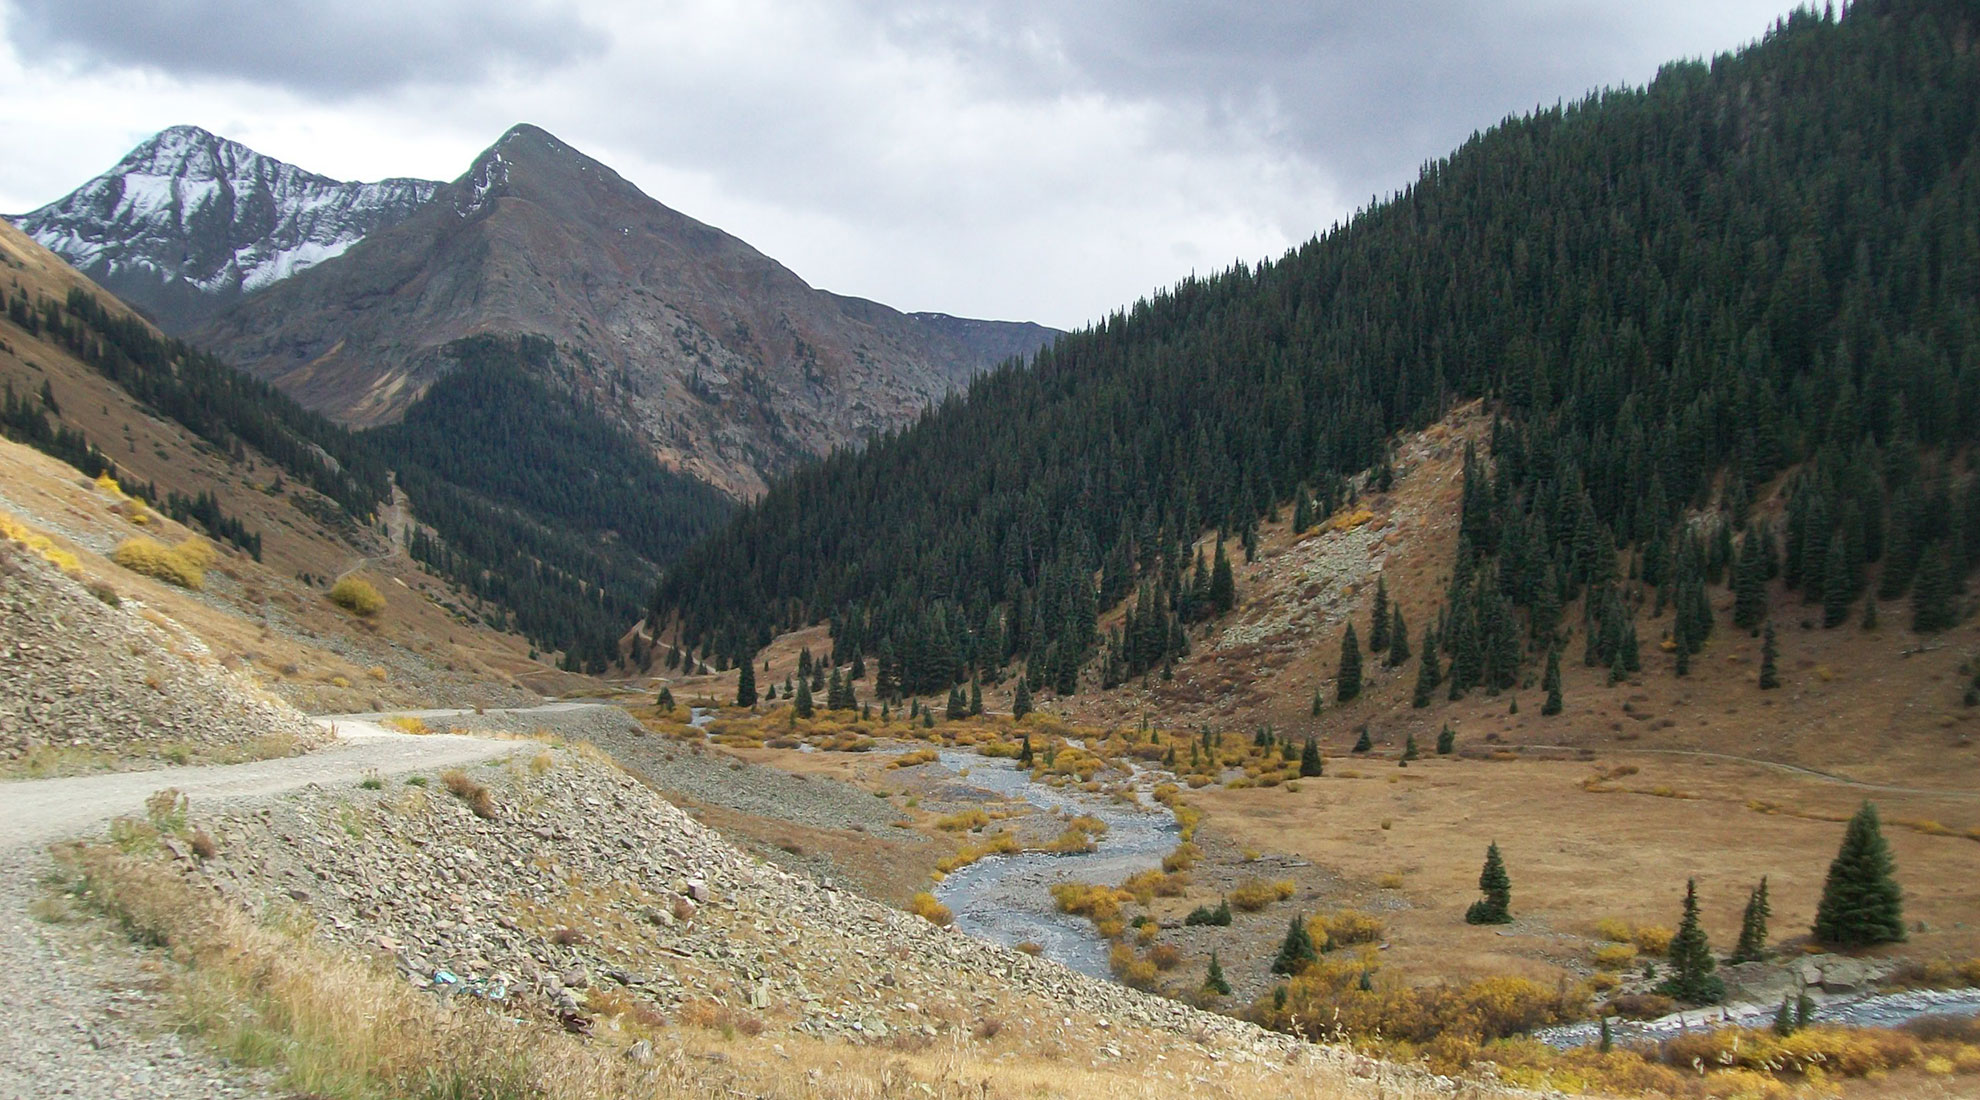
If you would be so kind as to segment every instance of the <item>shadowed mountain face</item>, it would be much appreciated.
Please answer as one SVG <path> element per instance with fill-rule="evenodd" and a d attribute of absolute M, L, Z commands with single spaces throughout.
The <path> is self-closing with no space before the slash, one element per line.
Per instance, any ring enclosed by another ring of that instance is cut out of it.
<path fill-rule="evenodd" d="M 400 222 L 433 196 L 438 182 L 396 178 L 375 183 L 345 183 L 310 173 L 193 126 L 175 126 L 142 143 L 112 168 L 58 201 L 15 219 L 23 231 L 128 303 L 152 315 L 166 331 L 182 334 L 243 296 L 339 254 L 375 229 Z"/>
<path fill-rule="evenodd" d="M 193 338 L 335 418 L 363 427 L 395 422 L 451 364 L 445 345 L 476 334 L 539 334 L 555 342 L 568 385 L 654 446 L 663 460 L 736 495 L 754 494 L 776 471 L 905 421 L 980 370 L 1042 346 L 1057 333 L 1039 326 L 901 313 L 880 304 L 818 291 L 744 242 L 655 202 L 611 170 L 535 127 L 518 125 L 409 218 L 371 233 L 347 252 L 249 296 L 194 332 Z"/>

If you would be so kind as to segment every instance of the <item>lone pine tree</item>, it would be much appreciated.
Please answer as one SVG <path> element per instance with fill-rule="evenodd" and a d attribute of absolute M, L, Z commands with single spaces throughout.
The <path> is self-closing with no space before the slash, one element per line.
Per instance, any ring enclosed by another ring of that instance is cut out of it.
<path fill-rule="evenodd" d="M 1682 919 L 1667 951 L 1672 974 L 1659 986 L 1659 991 L 1677 999 L 1695 1004 L 1717 1003 L 1724 998 L 1724 982 L 1713 973 L 1717 965 L 1711 954 L 1706 935 L 1700 922 L 1694 880 L 1688 880 Z"/>
<path fill-rule="evenodd" d="M 1437 639 L 1430 626 L 1426 624 L 1423 635 L 1422 652 L 1412 705 L 1416 709 L 1428 708 L 1434 697 L 1434 692 L 1441 679 L 1436 643 Z"/>
<path fill-rule="evenodd" d="M 1479 888 L 1484 896 L 1470 905 L 1465 914 L 1465 922 L 1476 925 L 1511 923 L 1512 917 L 1509 910 L 1510 898 L 1510 879 L 1495 841 L 1489 845 L 1479 879 Z"/>
<path fill-rule="evenodd" d="M 813 717 L 814 711 L 814 702 L 809 679 L 801 676 L 797 681 L 794 710 L 797 717 L 807 719 Z"/>
<path fill-rule="evenodd" d="M 739 707 L 753 707 L 757 701 L 757 692 L 753 667 L 753 658 L 740 663 L 736 703 Z"/>
<path fill-rule="evenodd" d="M 1815 940 L 1833 946 L 1851 948 L 1904 940 L 1905 934 L 1902 918 L 1900 889 L 1894 877 L 1895 867 L 1873 803 L 1866 801 L 1849 822 L 1839 851 L 1829 868 L 1813 928 Z"/>
<path fill-rule="evenodd" d="M 1351 701 L 1360 695 L 1362 685 L 1361 652 L 1353 624 L 1349 623 L 1343 635 L 1337 682 L 1337 701 L 1344 704 Z"/>
<path fill-rule="evenodd" d="M 1019 677 L 1012 705 L 1013 718 L 1021 720 L 1032 711 L 1033 707 L 1030 692 L 1025 677 Z"/>
<path fill-rule="evenodd" d="M 1351 751 L 1358 754 L 1370 752 L 1372 748 L 1372 741 L 1368 725 L 1364 723 L 1360 728 L 1358 737 Z"/>
<path fill-rule="evenodd" d="M 1563 709 L 1562 684 L 1559 660 L 1559 650 L 1550 649 L 1542 685 L 1547 694 L 1540 713 L 1544 716 L 1559 715 Z"/>
<path fill-rule="evenodd" d="M 1385 666 L 1393 668 L 1402 666 L 1411 657 L 1411 650 L 1407 635 L 1407 627 L 1399 604 L 1392 604 L 1391 621 Z"/>
<path fill-rule="evenodd" d="M 1449 755 L 1454 752 L 1455 742 L 1455 732 L 1446 724 L 1440 731 L 1436 743 L 1436 753 L 1440 755 Z"/>
<path fill-rule="evenodd" d="M 1320 777 L 1323 772 L 1323 761 L 1315 738 L 1307 737 L 1300 757 L 1299 774 L 1303 777 Z"/>

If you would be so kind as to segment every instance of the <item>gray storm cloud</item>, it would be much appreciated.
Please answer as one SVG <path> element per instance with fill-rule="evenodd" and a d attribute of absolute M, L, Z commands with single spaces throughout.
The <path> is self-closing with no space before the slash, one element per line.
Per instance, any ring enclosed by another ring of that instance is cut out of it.
<path fill-rule="evenodd" d="M 500 67 L 553 68 L 600 52 L 605 39 L 568 5 L 538 2 L 471 3 L 464 0 L 313 3 L 253 0 L 14 0 L 10 34 L 21 52 L 51 54 L 88 65 L 127 66 L 181 76 L 241 79 L 302 93 L 337 96 L 384 91 L 410 84 L 471 85 Z"/>

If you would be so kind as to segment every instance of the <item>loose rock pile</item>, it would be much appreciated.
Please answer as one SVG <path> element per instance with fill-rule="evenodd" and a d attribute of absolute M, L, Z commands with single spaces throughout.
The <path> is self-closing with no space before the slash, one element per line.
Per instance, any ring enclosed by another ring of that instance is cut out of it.
<path fill-rule="evenodd" d="M 987 943 L 750 859 L 586 747 L 549 749 L 523 741 L 514 756 L 454 778 L 434 777 L 426 785 L 301 792 L 264 807 L 203 819 L 220 852 L 207 862 L 180 852 L 188 870 L 254 911 L 305 906 L 325 936 L 352 947 L 386 955 L 408 979 L 445 996 L 482 996 L 586 1030 L 635 1002 L 672 1017 L 717 1007 L 770 1028 L 863 1041 L 911 1041 L 967 1032 L 992 1016 L 1009 1026 L 1091 1039 L 1086 1052 L 1104 1061 L 1121 1054 L 1129 1031 L 1174 1033 L 1240 1062 L 1281 1065 L 1297 1050 L 1309 1057 L 1337 1057 L 1241 1022 L 1070 972 L 1058 965 Z M 486 786 L 493 800 L 478 817 L 470 784 Z"/>
<path fill-rule="evenodd" d="M 17 761 L 42 748 L 78 750 L 78 757 L 123 767 L 303 750 L 328 740 L 328 732 L 219 665 L 192 633 L 149 621 L 135 600 L 124 599 L 115 607 L 35 556 L 0 543 L 0 762 Z"/>

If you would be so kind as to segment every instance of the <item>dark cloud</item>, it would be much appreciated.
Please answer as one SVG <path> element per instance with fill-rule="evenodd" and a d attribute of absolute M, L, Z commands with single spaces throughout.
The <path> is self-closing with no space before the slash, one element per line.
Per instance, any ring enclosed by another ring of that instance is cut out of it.
<path fill-rule="evenodd" d="M 1670 54 L 1734 48 L 1723 32 L 1702 34 L 1693 5 L 1598 4 L 1543 0 L 1482 4 L 1469 0 L 1292 0 L 1233 0 L 1213 5 L 1183 0 L 904 0 L 885 14 L 900 41 L 946 52 L 1009 87 L 1049 94 L 1091 93 L 1159 102 L 1235 142 L 1265 138 L 1293 155 L 1322 165 L 1349 196 L 1385 192 L 1413 178 L 1415 167 L 1503 118 L 1605 86 L 1643 83 Z M 1725 0 L 1709 23 L 1742 26 L 1755 38 L 1783 0 Z"/>
<path fill-rule="evenodd" d="M 13 0 L 7 32 L 22 57 L 59 57 L 92 65 L 139 68 L 180 76 L 247 80 L 309 94 L 337 96 L 377 93 L 412 84 L 470 85 L 501 69 L 552 67 L 601 52 L 604 36 L 584 22 L 570 5 L 552 0 L 476 3 L 465 0 L 341 0 L 324 4 L 282 0 Z"/>

